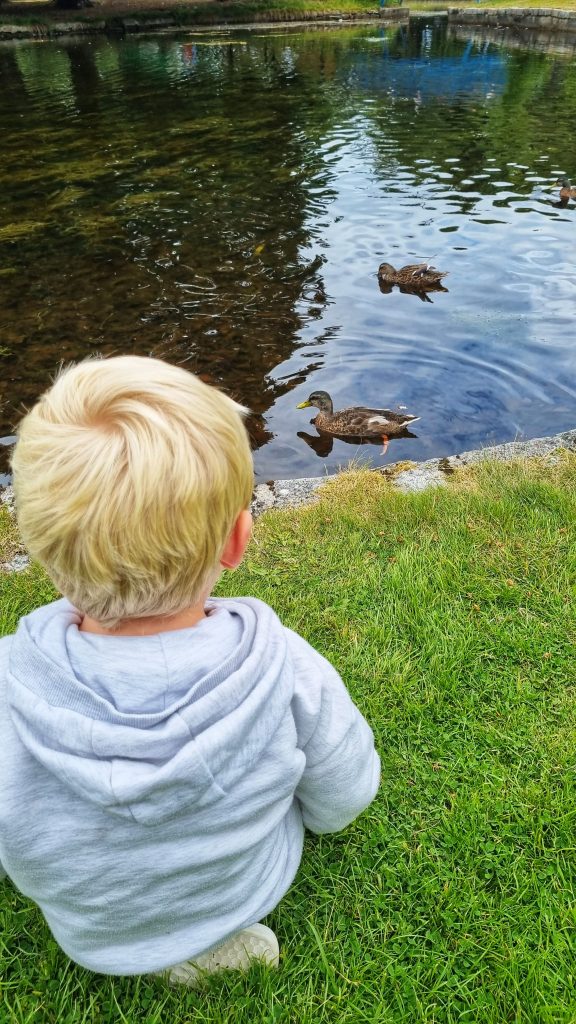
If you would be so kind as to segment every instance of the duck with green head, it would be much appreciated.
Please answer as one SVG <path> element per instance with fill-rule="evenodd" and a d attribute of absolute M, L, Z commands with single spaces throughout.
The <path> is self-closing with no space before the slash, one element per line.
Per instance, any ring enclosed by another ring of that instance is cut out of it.
<path fill-rule="evenodd" d="M 331 396 L 325 391 L 313 391 L 307 400 L 299 404 L 296 408 L 300 409 L 313 406 L 320 410 L 313 421 L 318 430 L 325 433 L 346 437 L 371 438 L 381 438 L 383 442 L 382 455 L 386 452 L 390 438 L 401 435 L 408 425 L 420 419 L 419 417 L 386 409 L 375 409 L 364 407 L 350 407 L 334 412 Z"/>

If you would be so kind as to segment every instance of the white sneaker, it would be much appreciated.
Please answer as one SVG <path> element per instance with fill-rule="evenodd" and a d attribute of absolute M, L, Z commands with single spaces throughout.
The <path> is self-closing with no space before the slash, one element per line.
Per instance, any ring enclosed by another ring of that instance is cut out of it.
<path fill-rule="evenodd" d="M 173 984 L 182 984 L 193 986 L 201 981 L 203 974 L 219 972 L 225 970 L 247 970 L 255 959 L 277 968 L 279 961 L 279 945 L 274 932 L 267 926 L 257 923 L 236 933 L 215 948 L 199 955 L 193 960 L 189 960 L 175 965 L 161 973 Z"/>

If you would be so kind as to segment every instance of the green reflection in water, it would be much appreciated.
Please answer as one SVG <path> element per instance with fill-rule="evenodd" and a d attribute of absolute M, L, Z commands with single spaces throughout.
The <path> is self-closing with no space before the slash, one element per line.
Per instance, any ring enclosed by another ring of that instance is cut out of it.
<path fill-rule="evenodd" d="M 450 37 L 439 23 L 392 30 L 371 29 L 233 37 L 105 41 L 13 47 L 0 50 L 0 124 L 4 141 L 0 177 L 3 204 L 0 225 L 0 360 L 5 371 L 0 388 L 3 413 L 0 433 L 12 433 L 16 410 L 36 397 L 59 362 L 92 352 L 142 351 L 184 363 L 208 381 L 218 383 L 254 410 L 253 435 L 257 445 L 271 438 L 263 417 L 274 401 L 321 365 L 320 349 L 339 334 L 338 291 L 326 289 L 327 263 L 338 261 L 343 277 L 353 275 L 361 257 L 375 271 L 383 243 L 381 228 L 335 253 L 327 235 L 330 210 L 348 173 L 347 158 L 376 184 L 369 195 L 349 194 L 346 210 L 352 224 L 357 204 L 378 202 L 388 202 L 390 238 L 411 237 L 412 251 L 429 248 L 425 219 L 414 223 L 412 210 L 422 207 L 420 188 L 436 174 L 434 187 L 455 220 L 438 225 L 438 233 L 458 233 L 464 217 L 499 223 L 498 203 L 507 211 L 511 196 L 527 195 L 527 174 L 544 152 L 543 179 L 557 168 L 571 170 L 572 144 L 567 122 L 576 97 L 576 76 L 570 62 L 538 52 L 499 51 L 496 46 Z M 299 346 L 313 339 L 317 347 L 295 368 L 289 361 Z M 478 213 L 479 198 L 493 197 L 489 210 Z M 286 362 L 288 371 L 275 377 L 275 369 Z M 500 177 L 485 171 L 501 166 Z"/>

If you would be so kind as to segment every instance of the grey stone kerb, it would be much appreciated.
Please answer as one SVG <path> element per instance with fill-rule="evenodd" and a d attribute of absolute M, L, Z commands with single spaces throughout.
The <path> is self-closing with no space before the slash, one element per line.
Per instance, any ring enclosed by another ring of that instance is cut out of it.
<path fill-rule="evenodd" d="M 525 441 L 512 442 L 438 459 L 429 460 L 418 464 L 410 462 L 393 464 L 377 471 L 387 475 L 392 486 L 405 493 L 418 492 L 432 486 L 444 485 L 448 476 L 460 467 L 486 460 L 507 461 L 518 458 L 547 456 L 560 448 L 576 451 L 576 429 L 552 436 Z M 324 476 L 289 480 L 280 480 L 256 486 L 251 510 L 256 515 L 273 508 L 296 507 L 314 501 L 316 490 L 332 477 Z M 16 553 L 9 562 L 0 563 L 0 571 L 10 572 L 22 570 L 30 563 L 25 553 Z M 13 494 L 11 486 L 0 490 L 0 502 L 13 511 Z"/>
<path fill-rule="evenodd" d="M 552 436 L 524 441 L 511 442 L 438 459 L 433 459 L 420 463 L 400 463 L 375 471 L 385 473 L 394 487 L 405 493 L 417 492 L 432 486 L 445 485 L 447 476 L 460 467 L 486 460 L 508 461 L 516 458 L 545 456 L 560 448 L 576 451 L 576 429 Z M 272 508 L 296 507 L 314 500 L 315 493 L 331 476 L 288 480 L 280 480 L 256 486 L 252 510 L 255 515 Z"/>

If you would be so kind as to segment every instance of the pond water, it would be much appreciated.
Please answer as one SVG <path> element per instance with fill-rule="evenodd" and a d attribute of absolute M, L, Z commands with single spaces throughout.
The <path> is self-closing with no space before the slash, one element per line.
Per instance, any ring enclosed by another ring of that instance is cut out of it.
<path fill-rule="evenodd" d="M 551 433 L 576 426 L 575 261 L 576 208 L 558 206 L 557 176 L 576 174 L 573 137 L 576 67 L 570 54 L 512 49 L 450 33 L 442 19 L 417 19 L 409 27 L 251 32 L 13 45 L 0 47 L 0 436 L 13 434 L 19 412 L 45 388 L 58 364 L 92 352 L 152 354 L 182 364 L 250 406 L 257 475 L 262 479 L 319 474 L 357 458 L 377 465 L 401 458 L 420 459 L 507 440 Z M 394 440 L 384 458 L 378 447 L 319 440 L 308 411 L 295 408 L 315 388 L 330 391 L 337 407 L 356 404 L 405 408 L 421 418 L 410 437 Z M 448 272 L 445 291 L 421 296 L 379 290 L 376 271 L 383 260 L 399 266 L 421 258 Z"/>

